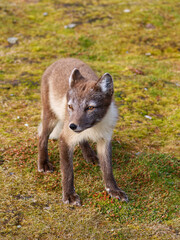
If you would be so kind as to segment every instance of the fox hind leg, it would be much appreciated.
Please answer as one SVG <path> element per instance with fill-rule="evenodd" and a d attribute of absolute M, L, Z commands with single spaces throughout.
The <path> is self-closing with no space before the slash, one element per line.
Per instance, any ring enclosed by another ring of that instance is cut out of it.
<path fill-rule="evenodd" d="M 94 151 L 90 146 L 88 142 L 86 141 L 84 141 L 80 143 L 79 144 L 83 154 L 83 156 L 87 162 L 87 163 L 91 163 L 94 164 L 98 163 L 98 159 L 95 152 Z"/>
<path fill-rule="evenodd" d="M 49 137 L 56 125 L 57 124 L 57 120 L 53 113 L 49 112 L 44 112 L 43 115 L 42 122 L 39 127 L 39 131 L 38 148 L 38 171 L 41 172 L 51 172 L 53 171 L 53 167 L 51 163 L 49 162 L 48 153 L 48 141 Z"/>

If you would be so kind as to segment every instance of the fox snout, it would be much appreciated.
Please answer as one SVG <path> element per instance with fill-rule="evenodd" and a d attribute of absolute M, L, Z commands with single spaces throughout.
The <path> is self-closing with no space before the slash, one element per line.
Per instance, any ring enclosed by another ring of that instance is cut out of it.
<path fill-rule="evenodd" d="M 70 129 L 75 130 L 77 129 L 77 125 L 73 123 L 72 123 L 69 125 Z"/>
<path fill-rule="evenodd" d="M 69 126 L 70 129 L 77 133 L 79 133 L 83 131 L 84 130 L 86 130 L 82 127 L 81 127 L 78 125 L 74 123 L 70 123 Z"/>
<path fill-rule="evenodd" d="M 92 126 L 88 124 L 89 125 L 75 124 L 74 122 L 70 122 L 69 124 L 69 128 L 73 131 L 77 133 L 79 133 L 85 130 L 90 127 Z"/>

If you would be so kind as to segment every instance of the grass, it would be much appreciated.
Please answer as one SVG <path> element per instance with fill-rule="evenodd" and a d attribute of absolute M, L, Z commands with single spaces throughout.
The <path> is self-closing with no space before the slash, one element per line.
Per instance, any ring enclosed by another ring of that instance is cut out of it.
<path fill-rule="evenodd" d="M 54 0 L 50 1 L 28 0 L 0 1 L 0 78 L 1 100 L 1 144 L 0 168 L 1 174 L 1 233 L 1 239 L 134 239 L 179 239 L 179 218 L 178 214 L 179 200 L 179 175 L 180 125 L 179 121 L 180 89 L 179 34 L 180 18 L 179 14 L 180 6 L 178 0 L 168 1 L 154 1 L 138 0 L 134 2 L 130 1 L 106 0 L 96 1 Z M 61 178 L 59 163 L 58 143 L 50 140 L 49 149 L 49 154 L 55 168 L 54 173 L 44 175 L 37 172 L 37 127 L 40 121 L 40 79 L 45 69 L 53 62 L 62 57 L 74 57 L 79 58 L 88 63 L 96 71 L 99 76 L 106 72 L 110 72 L 114 78 L 115 92 L 115 98 L 119 111 L 119 120 L 115 130 L 112 143 L 113 147 L 113 165 L 114 173 L 118 183 L 127 193 L 130 200 L 128 204 L 122 203 L 110 198 L 105 192 L 99 167 L 90 165 L 85 162 L 80 151 L 76 148 L 74 159 L 75 183 L 77 193 L 81 196 L 83 206 L 79 208 L 64 205 L 61 200 Z M 6 40 L 10 37 L 18 37 L 18 42 L 12 45 Z M 71 29 L 63 27 L 71 23 L 76 23 L 75 27 Z M 131 12 L 123 12 L 127 8 Z"/>

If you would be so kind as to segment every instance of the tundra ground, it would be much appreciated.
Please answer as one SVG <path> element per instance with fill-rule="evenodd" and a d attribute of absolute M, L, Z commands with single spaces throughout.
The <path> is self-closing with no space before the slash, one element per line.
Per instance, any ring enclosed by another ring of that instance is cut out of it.
<path fill-rule="evenodd" d="M 0 233 L 1 239 L 51 239 L 149 239 L 179 239 L 179 222 L 178 211 L 179 197 L 178 193 L 179 181 L 178 176 L 179 172 L 180 142 L 180 41 L 179 37 L 180 25 L 180 5 L 179 0 L 151 0 L 124 1 L 114 0 L 89 0 L 85 1 L 65 0 L 60 1 L 56 0 L 0 0 L 0 75 L 1 105 L 1 126 L 0 130 L 1 138 L 1 154 L 0 159 L 1 183 L 0 200 L 1 216 Z M 115 93 L 115 98 L 119 111 L 119 120 L 115 130 L 112 143 L 113 147 L 113 167 L 115 176 L 119 185 L 129 196 L 129 203 L 122 203 L 110 198 L 105 192 L 99 167 L 88 164 L 84 160 L 78 146 L 74 155 L 74 166 L 76 191 L 82 197 L 83 207 L 75 207 L 64 205 L 61 200 L 61 177 L 59 163 L 58 142 L 50 140 L 49 147 L 49 156 L 56 170 L 51 174 L 37 173 L 37 127 L 40 122 L 41 103 L 40 98 L 40 80 L 45 68 L 61 57 L 73 57 L 81 59 L 90 65 L 100 76 L 107 71 L 114 77 Z M 15 37 L 15 43 L 9 43 L 11 37 Z"/>

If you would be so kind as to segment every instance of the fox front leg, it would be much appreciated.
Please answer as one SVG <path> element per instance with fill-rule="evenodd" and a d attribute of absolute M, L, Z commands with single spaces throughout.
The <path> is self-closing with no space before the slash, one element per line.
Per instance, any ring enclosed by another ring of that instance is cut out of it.
<path fill-rule="evenodd" d="M 101 140 L 97 143 L 97 148 L 98 156 L 100 163 L 101 169 L 102 171 L 105 184 L 106 191 L 108 192 L 111 197 L 117 198 L 122 201 L 128 201 L 128 198 L 125 192 L 123 191 L 118 187 L 116 182 L 114 178 L 112 167 L 112 150 L 111 141 Z"/>
<path fill-rule="evenodd" d="M 68 146 L 63 137 L 60 137 L 60 161 L 61 165 L 62 181 L 63 198 L 63 202 L 69 204 L 80 206 L 81 204 L 80 198 L 79 198 L 78 194 L 76 194 L 74 186 L 74 182 L 73 163 L 72 159 L 73 153 L 73 152 L 72 148 Z"/>

